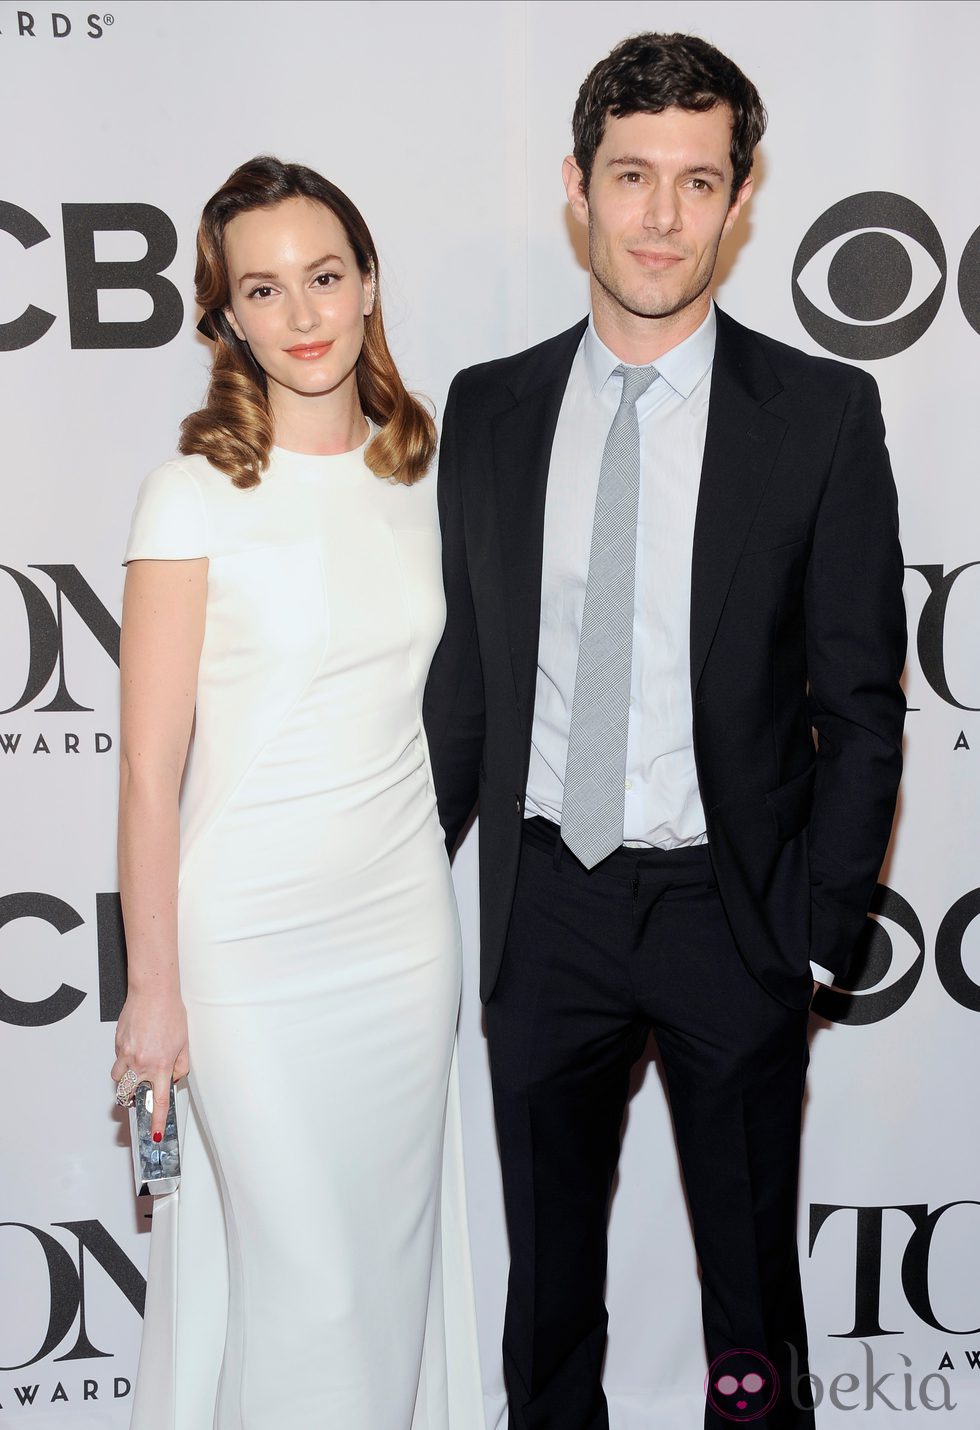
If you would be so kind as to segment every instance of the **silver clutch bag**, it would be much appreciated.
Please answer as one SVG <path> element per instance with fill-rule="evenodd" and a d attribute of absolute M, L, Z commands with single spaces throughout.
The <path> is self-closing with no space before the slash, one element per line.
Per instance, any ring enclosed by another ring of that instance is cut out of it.
<path fill-rule="evenodd" d="M 174 1086 L 171 1081 L 166 1123 L 162 1141 L 153 1143 L 151 1132 L 153 1105 L 153 1092 L 149 1083 L 141 1083 L 135 1090 L 133 1102 L 129 1109 L 135 1183 L 138 1194 L 162 1195 L 175 1191 L 180 1184 L 180 1163 Z"/>

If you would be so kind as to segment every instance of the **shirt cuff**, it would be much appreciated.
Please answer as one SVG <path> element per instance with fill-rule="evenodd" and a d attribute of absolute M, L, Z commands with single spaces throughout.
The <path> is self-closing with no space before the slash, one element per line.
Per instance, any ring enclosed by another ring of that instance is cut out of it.
<path fill-rule="evenodd" d="M 833 985 L 836 975 L 829 970 L 811 961 L 810 965 L 813 979 L 817 982 L 829 986 Z"/>

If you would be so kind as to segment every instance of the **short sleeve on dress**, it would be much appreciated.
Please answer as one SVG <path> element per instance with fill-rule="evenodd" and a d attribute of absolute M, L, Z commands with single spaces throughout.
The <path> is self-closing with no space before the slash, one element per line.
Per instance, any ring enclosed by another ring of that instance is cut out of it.
<path fill-rule="evenodd" d="M 203 494 L 191 473 L 179 462 L 171 461 L 151 472 L 144 480 L 139 490 L 124 558 L 124 564 L 137 559 L 182 560 L 209 556 L 208 523 Z"/>

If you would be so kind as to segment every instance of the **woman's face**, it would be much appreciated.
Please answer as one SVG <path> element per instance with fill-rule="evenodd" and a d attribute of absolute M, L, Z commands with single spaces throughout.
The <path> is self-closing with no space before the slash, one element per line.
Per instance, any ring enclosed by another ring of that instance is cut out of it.
<path fill-rule="evenodd" d="M 364 318 L 371 310 L 371 281 L 362 275 L 341 223 L 329 208 L 312 200 L 296 196 L 269 208 L 255 209 L 236 216 L 226 227 L 224 240 L 231 295 L 226 315 L 237 336 L 246 342 L 269 380 L 269 398 L 275 408 L 293 395 L 312 397 L 336 391 L 351 377 L 363 343 Z"/>

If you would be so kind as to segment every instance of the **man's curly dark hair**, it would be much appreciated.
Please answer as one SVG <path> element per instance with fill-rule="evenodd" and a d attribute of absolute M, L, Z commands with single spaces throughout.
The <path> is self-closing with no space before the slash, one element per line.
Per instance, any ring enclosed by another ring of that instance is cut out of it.
<path fill-rule="evenodd" d="M 583 188 L 587 195 L 597 148 L 601 142 L 608 115 L 619 118 L 638 113 L 658 114 L 672 105 L 689 111 L 705 112 L 720 104 L 727 105 L 732 115 L 731 159 L 733 168 L 732 201 L 751 171 L 754 151 L 766 129 L 766 110 L 754 85 L 734 63 L 708 42 L 690 35 L 646 32 L 625 39 L 592 69 L 580 88 L 573 116 L 573 154 L 583 176 Z"/>

